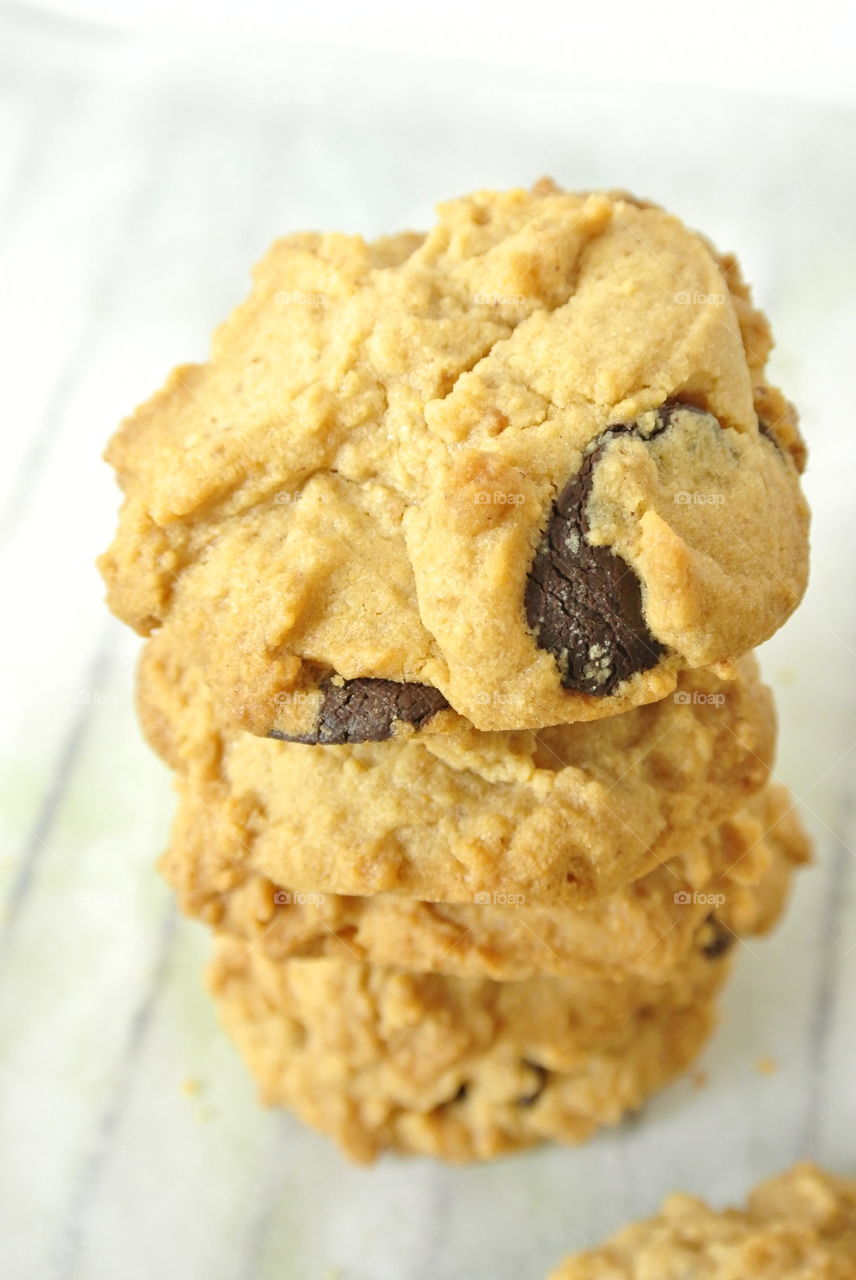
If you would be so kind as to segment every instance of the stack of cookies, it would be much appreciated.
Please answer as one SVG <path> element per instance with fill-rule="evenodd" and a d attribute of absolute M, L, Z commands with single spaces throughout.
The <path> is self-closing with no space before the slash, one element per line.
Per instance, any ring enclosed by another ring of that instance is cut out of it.
<path fill-rule="evenodd" d="M 569 194 L 542 180 L 531 191 L 483 192 L 441 206 L 434 230 L 379 239 L 302 232 L 275 243 L 256 271 L 253 292 L 219 331 L 208 364 L 178 367 L 162 391 L 125 422 L 108 450 L 126 495 L 117 540 L 102 562 L 114 611 L 147 636 L 138 703 L 146 736 L 176 772 L 180 807 L 163 869 L 186 912 L 212 925 L 216 939 L 210 983 L 224 1021 L 269 1102 L 286 1104 L 362 1160 L 387 1147 L 478 1160 L 546 1138 L 575 1142 L 634 1108 L 692 1061 L 713 1025 L 715 1000 L 740 938 L 773 926 L 807 846 L 784 789 L 769 782 L 776 740 L 773 707 L 750 650 L 773 633 L 800 601 L 807 573 L 807 511 L 797 480 L 805 457 L 791 407 L 763 375 L 771 337 L 733 262 L 660 209 L 621 194 Z"/>

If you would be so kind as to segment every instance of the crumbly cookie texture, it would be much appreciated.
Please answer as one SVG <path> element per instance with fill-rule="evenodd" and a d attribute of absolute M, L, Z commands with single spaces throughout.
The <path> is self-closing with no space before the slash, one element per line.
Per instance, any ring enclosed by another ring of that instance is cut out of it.
<path fill-rule="evenodd" d="M 243 866 L 292 889 L 366 896 L 385 891 L 428 901 L 473 902 L 475 894 L 522 893 L 530 905 L 576 905 L 646 874 L 659 862 L 695 848 L 706 832 L 742 805 L 768 781 L 775 731 L 772 703 L 752 657 L 742 660 L 729 682 L 706 671 L 682 673 L 678 695 L 610 719 L 533 731 L 486 733 L 463 727 L 447 734 L 414 735 L 383 743 L 318 748 L 269 740 L 225 729 L 218 722 L 216 705 L 196 669 L 184 667 L 165 632 L 150 641 L 141 663 L 139 702 L 142 723 L 151 743 L 179 773 L 180 809 L 173 839 L 177 849 L 192 841 L 197 825 L 210 830 L 211 857 Z"/>
<path fill-rule="evenodd" d="M 145 635 L 163 626 L 188 660 L 200 663 L 217 704 L 237 727 L 311 742 L 373 740 L 414 728 L 447 730 L 457 712 L 482 730 L 511 730 L 600 718 L 668 695 L 682 670 L 728 664 L 773 633 L 803 595 L 807 562 L 807 510 L 797 482 L 804 455 L 792 408 L 764 378 L 771 337 L 731 258 L 718 258 L 708 243 L 663 210 L 615 193 L 573 194 L 542 181 L 531 191 L 481 192 L 441 205 L 434 229 L 368 244 L 355 235 L 299 233 L 276 242 L 256 269 L 252 293 L 217 333 L 209 362 L 177 368 L 163 389 L 125 421 L 107 451 L 125 494 L 117 539 L 101 561 L 114 611 Z"/>
<path fill-rule="evenodd" d="M 325 955 L 424 972 L 512 981 L 544 975 L 601 979 L 641 976 L 654 981 L 667 980 L 695 953 L 716 958 L 742 937 L 766 932 L 774 926 L 784 906 L 794 868 L 808 860 L 808 843 L 785 789 L 772 785 L 689 852 L 654 870 L 641 880 L 577 910 L 527 906 L 522 894 L 483 895 L 488 901 L 462 905 L 429 903 L 383 894 L 365 898 L 295 891 L 271 882 L 234 858 L 234 849 L 220 850 L 217 824 L 200 805 L 194 820 L 183 823 L 161 865 L 184 910 L 222 932 L 232 933 L 274 961 Z"/>
<path fill-rule="evenodd" d="M 209 980 L 224 1026 L 245 1059 L 265 1103 L 291 1107 L 306 1123 L 330 1135 L 356 1160 L 369 1161 L 385 1148 L 428 1154 L 454 1161 L 484 1160 L 545 1139 L 574 1143 L 585 1140 L 599 1125 L 614 1124 L 689 1064 L 713 1027 L 712 1001 L 728 970 L 729 958 L 696 957 L 672 983 L 586 982 L 548 977 L 516 983 L 408 973 L 332 958 L 296 959 L 277 964 L 236 938 L 220 936 Z"/>
<path fill-rule="evenodd" d="M 717 1212 L 700 1200 L 680 1193 L 667 1198 L 658 1217 L 626 1227 L 604 1246 L 568 1260 L 551 1274 L 550 1280 L 853 1280 L 856 1275 L 856 1180 L 832 1176 L 810 1163 L 803 1163 L 763 1183 L 751 1193 L 746 1209 Z"/>

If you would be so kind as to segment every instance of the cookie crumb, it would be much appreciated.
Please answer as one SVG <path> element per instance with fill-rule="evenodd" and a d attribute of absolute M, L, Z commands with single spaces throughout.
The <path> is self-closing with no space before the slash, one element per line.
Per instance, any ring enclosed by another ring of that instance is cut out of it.
<path fill-rule="evenodd" d="M 532 194 L 537 197 L 541 197 L 553 194 L 559 191 L 559 188 L 553 179 L 547 175 L 543 175 L 532 185 Z"/>
<path fill-rule="evenodd" d="M 198 1097 L 202 1089 L 201 1081 L 197 1078 L 192 1076 L 186 1076 L 181 1084 L 181 1092 L 184 1097 L 189 1098 L 193 1098 Z"/>
<path fill-rule="evenodd" d="M 767 1055 L 762 1055 L 756 1062 L 757 1070 L 762 1074 L 768 1076 L 776 1073 L 778 1066 L 777 1062 L 771 1057 Z"/>

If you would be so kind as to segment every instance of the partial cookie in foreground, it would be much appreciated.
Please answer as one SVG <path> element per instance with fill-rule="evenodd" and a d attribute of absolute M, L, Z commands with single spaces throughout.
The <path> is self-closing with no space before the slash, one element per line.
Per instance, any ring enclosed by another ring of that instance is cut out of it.
<path fill-rule="evenodd" d="M 819 1280 L 853 1280 L 856 1275 L 856 1179 L 836 1177 L 806 1162 L 759 1185 L 750 1195 L 745 1210 L 728 1209 L 718 1213 L 700 1200 L 685 1194 L 670 1195 L 657 1217 L 627 1226 L 603 1246 L 571 1258 L 550 1274 L 549 1280 Z"/>
<path fill-rule="evenodd" d="M 797 478 L 805 456 L 791 407 L 765 377 L 771 337 L 731 258 L 718 258 L 706 241 L 662 210 L 616 193 L 569 194 L 544 181 L 531 191 L 481 192 L 441 205 L 434 229 L 368 244 L 354 235 L 299 233 L 277 242 L 256 269 L 252 293 L 217 333 L 208 364 L 178 367 L 164 388 L 125 422 L 107 451 L 125 494 L 118 536 L 102 562 L 113 610 L 145 635 L 162 626 L 187 663 L 199 663 L 221 714 L 250 732 L 323 742 L 374 740 L 412 728 L 446 728 L 458 713 L 482 730 L 512 730 L 609 716 L 670 694 L 681 670 L 729 664 L 777 630 L 803 595 L 807 564 L 807 512 Z"/>
<path fill-rule="evenodd" d="M 174 838 L 179 849 L 200 825 L 210 832 L 211 857 L 239 864 L 291 889 L 359 895 L 389 892 L 430 901 L 473 902 L 475 894 L 523 894 L 530 905 L 578 904 L 640 877 L 662 861 L 696 847 L 705 832 L 739 808 L 766 783 L 773 755 L 775 727 L 771 700 L 751 656 L 743 660 L 729 682 L 706 672 L 684 673 L 675 696 L 599 722 L 512 733 L 484 733 L 463 726 L 447 734 L 414 735 L 384 743 L 318 748 L 269 740 L 224 729 L 198 670 L 185 667 L 165 632 L 149 641 L 140 669 L 139 704 L 142 724 L 151 743 L 178 772 L 181 803 Z"/>
<path fill-rule="evenodd" d="M 263 1102 L 290 1107 L 308 1124 L 332 1136 L 355 1160 L 371 1160 L 383 1149 L 417 1152 L 455 1161 L 484 1160 L 547 1139 L 571 1143 L 583 1142 L 598 1126 L 618 1123 L 626 1112 L 639 1108 L 650 1094 L 680 1073 L 698 1053 L 714 1023 L 712 999 L 728 972 L 729 958 L 695 959 L 673 983 L 653 984 L 642 981 L 589 983 L 551 977 L 516 983 L 415 974 L 325 957 L 274 963 L 238 939 L 219 937 L 209 980 L 225 1029 L 239 1049 L 257 1083 Z"/>
<path fill-rule="evenodd" d="M 512 981 L 543 975 L 604 979 L 636 976 L 665 981 L 694 954 L 716 959 L 741 938 L 766 932 L 774 926 L 784 908 L 794 869 L 808 859 L 808 843 L 785 789 L 772 785 L 699 843 L 694 850 L 659 867 L 640 880 L 578 909 L 530 907 L 516 894 L 483 895 L 490 901 L 462 905 L 420 902 L 385 894 L 364 898 L 295 891 L 272 883 L 218 845 L 217 823 L 201 806 L 194 819 L 181 823 L 161 866 L 184 911 L 220 931 L 235 935 L 273 961 L 325 955 L 424 972 Z"/>

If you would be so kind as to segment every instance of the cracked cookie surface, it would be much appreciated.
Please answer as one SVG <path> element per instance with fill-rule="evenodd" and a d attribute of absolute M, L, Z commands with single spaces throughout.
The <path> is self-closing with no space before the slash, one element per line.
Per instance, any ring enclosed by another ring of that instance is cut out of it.
<path fill-rule="evenodd" d="M 209 363 L 178 367 L 164 388 L 125 422 L 107 451 L 126 494 L 117 538 L 102 562 L 114 611 L 144 634 L 163 627 L 204 676 L 225 716 L 255 734 L 332 742 L 397 733 L 413 724 L 445 731 L 459 714 L 484 731 L 527 728 L 599 718 L 668 695 L 682 670 L 728 663 L 770 635 L 796 606 L 806 583 L 807 515 L 797 479 L 804 455 L 792 409 L 763 374 L 771 339 L 731 257 L 717 257 L 706 241 L 663 210 L 611 193 L 573 194 L 541 182 L 532 191 L 482 192 L 443 204 L 428 235 L 408 233 L 369 244 L 354 235 L 299 233 L 277 242 L 255 270 L 253 292 L 217 333 Z M 429 690 L 414 721 L 397 715 L 402 694 L 375 686 L 371 716 L 349 722 L 323 714 L 329 690 L 368 679 Z M 544 554 L 564 494 L 572 544 L 567 570 L 574 590 L 540 595 Z"/>

